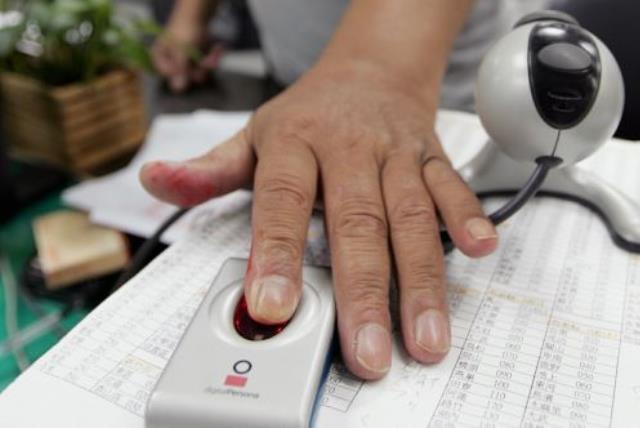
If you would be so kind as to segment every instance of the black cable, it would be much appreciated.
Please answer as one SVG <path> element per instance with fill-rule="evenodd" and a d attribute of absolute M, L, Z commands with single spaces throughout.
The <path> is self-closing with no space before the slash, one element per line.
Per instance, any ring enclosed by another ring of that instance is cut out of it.
<path fill-rule="evenodd" d="M 529 179 L 516 195 L 506 204 L 495 212 L 489 215 L 489 219 L 496 225 L 501 224 L 522 208 L 529 200 L 535 196 L 542 186 L 550 170 L 562 163 L 561 158 L 546 156 L 536 159 L 537 166 Z"/>
<path fill-rule="evenodd" d="M 154 234 L 145 241 L 136 252 L 134 256 L 117 280 L 111 292 L 115 291 L 136 274 L 149 262 L 149 259 L 160 242 L 160 240 L 165 231 L 191 209 L 189 208 L 182 208 L 177 211 L 168 218 L 154 233 Z"/>
<path fill-rule="evenodd" d="M 536 195 L 542 186 L 550 170 L 558 166 L 562 163 L 562 159 L 552 156 L 543 156 L 536 159 L 537 166 L 528 180 L 516 195 L 503 206 L 493 213 L 488 216 L 494 225 L 499 225 L 508 219 L 518 211 L 532 198 Z M 454 247 L 453 242 L 447 230 L 442 230 L 440 235 L 445 251 L 451 251 Z"/>

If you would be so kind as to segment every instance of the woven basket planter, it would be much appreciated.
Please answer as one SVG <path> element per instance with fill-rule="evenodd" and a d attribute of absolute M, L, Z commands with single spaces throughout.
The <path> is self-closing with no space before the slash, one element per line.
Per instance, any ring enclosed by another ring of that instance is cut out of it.
<path fill-rule="evenodd" d="M 91 174 L 108 170 L 110 164 L 115 164 L 131 155 L 143 142 L 147 128 L 147 120 L 140 76 L 134 72 L 119 70 L 111 72 L 88 83 L 80 83 L 59 87 L 50 87 L 36 80 L 12 73 L 0 73 L 2 121 L 11 152 L 15 157 L 46 162 L 80 174 Z"/>

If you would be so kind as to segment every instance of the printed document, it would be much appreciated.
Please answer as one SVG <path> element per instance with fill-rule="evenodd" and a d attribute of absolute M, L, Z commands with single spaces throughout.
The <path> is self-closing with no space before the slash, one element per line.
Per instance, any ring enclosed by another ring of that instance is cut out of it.
<path fill-rule="evenodd" d="M 392 370 L 381 382 L 363 382 L 348 373 L 337 356 L 322 387 L 314 427 L 359 427 L 524 426 L 619 427 L 640 426 L 640 257 L 616 248 L 599 216 L 572 202 L 538 197 L 500 228 L 500 246 L 494 255 L 480 260 L 469 259 L 456 251 L 447 256 L 448 285 L 452 324 L 452 349 L 443 362 L 427 366 L 414 362 L 405 354 L 397 331 Z M 0 395 L 0 426 L 14 428 L 69 428 L 102 427 L 143 428 L 146 400 L 192 316 L 223 262 L 230 257 L 247 257 L 250 241 L 250 193 L 242 192 L 223 210 L 201 210 L 191 220 L 188 235 L 167 250 L 92 313 Z M 640 146 L 615 141 L 584 165 L 640 201 Z M 323 265 L 330 263 L 321 217 L 314 217 L 309 231 L 306 263 Z M 460 121 L 468 129 L 459 136 L 482 134 L 477 123 Z M 487 200 L 487 210 L 493 209 L 503 201 Z"/>

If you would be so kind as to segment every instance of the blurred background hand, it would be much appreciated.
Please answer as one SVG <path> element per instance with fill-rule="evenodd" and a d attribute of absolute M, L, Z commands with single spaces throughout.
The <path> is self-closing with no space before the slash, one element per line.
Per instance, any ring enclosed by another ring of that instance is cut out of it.
<path fill-rule="evenodd" d="M 175 92 L 183 92 L 193 84 L 201 84 L 206 80 L 208 72 L 214 69 L 218 63 L 223 51 L 223 43 L 212 43 L 208 37 L 206 25 L 174 19 L 167 27 L 166 33 L 157 39 L 152 49 L 152 58 L 158 73 L 166 79 L 171 90 Z"/>

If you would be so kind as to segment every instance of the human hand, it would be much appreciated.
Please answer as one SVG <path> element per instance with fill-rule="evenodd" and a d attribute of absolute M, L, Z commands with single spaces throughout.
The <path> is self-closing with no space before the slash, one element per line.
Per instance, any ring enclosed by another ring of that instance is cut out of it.
<path fill-rule="evenodd" d="M 201 84 L 205 81 L 208 72 L 216 67 L 223 51 L 221 44 L 213 44 L 201 58 L 195 59 L 193 54 L 194 50 L 206 46 L 207 42 L 206 31 L 206 26 L 192 23 L 171 22 L 168 26 L 166 32 L 155 41 L 151 53 L 152 60 L 159 74 L 166 79 L 172 91 L 177 92 L 184 92 L 192 83 Z"/>
<path fill-rule="evenodd" d="M 392 258 L 397 271 L 402 335 L 406 349 L 413 358 L 423 363 L 439 362 L 447 353 L 451 343 L 442 248 L 439 236 L 438 212 L 458 248 L 471 257 L 483 256 L 496 249 L 497 234 L 478 201 L 449 163 L 434 131 L 437 94 L 424 94 L 404 80 L 396 80 L 383 70 L 363 64 L 343 66 L 316 67 L 286 91 L 257 110 L 245 129 L 204 156 L 180 164 L 159 162 L 148 163 L 140 173 L 144 186 L 159 198 L 183 206 L 194 205 L 242 187 L 253 186 L 252 249 L 244 286 L 250 314 L 258 322 L 279 323 L 292 317 L 301 294 L 301 268 L 309 219 L 316 196 L 322 193 L 331 252 L 338 325 L 344 362 L 355 375 L 367 379 L 381 378 L 391 365 L 391 326 L 388 297 Z"/>

